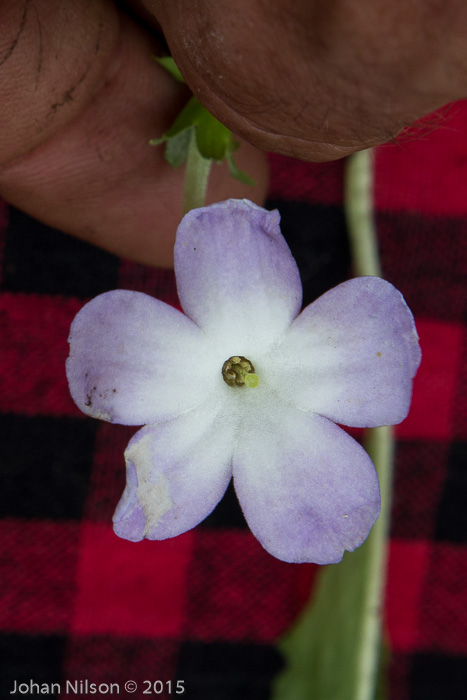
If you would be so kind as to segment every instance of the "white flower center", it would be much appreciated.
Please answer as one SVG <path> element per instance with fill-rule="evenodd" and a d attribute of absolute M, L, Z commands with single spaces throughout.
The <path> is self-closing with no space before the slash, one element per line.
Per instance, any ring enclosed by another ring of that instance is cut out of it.
<path fill-rule="evenodd" d="M 251 361 L 242 356 L 233 356 L 224 362 L 222 369 L 222 375 L 225 382 L 232 387 L 237 387 L 246 386 L 250 388 L 253 388 L 257 386 L 259 382 L 259 378 L 255 373 L 254 367 Z"/>

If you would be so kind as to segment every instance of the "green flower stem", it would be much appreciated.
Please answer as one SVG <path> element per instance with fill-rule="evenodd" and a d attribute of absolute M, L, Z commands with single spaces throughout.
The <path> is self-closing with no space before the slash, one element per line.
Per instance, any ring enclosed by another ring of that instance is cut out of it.
<path fill-rule="evenodd" d="M 193 127 L 191 131 L 187 157 L 184 183 L 183 200 L 183 216 L 192 209 L 205 206 L 206 193 L 209 175 L 212 161 L 202 156 L 199 151 L 196 144 L 196 131 Z"/>
<path fill-rule="evenodd" d="M 325 567 L 321 570 L 312 599 L 297 623 L 280 645 L 286 658 L 287 668 L 277 680 L 272 696 L 273 700 L 375 700 L 377 696 L 378 673 L 381 662 L 381 633 L 391 495 L 393 451 L 394 442 L 392 428 L 384 427 L 367 431 L 365 445 L 378 471 L 382 498 L 382 511 L 366 542 L 354 553 L 346 553 L 340 564 Z M 355 272 L 359 275 L 381 275 L 374 221 L 372 190 L 372 153 L 367 151 L 352 155 L 347 162 L 345 182 L 345 206 Z"/>
<path fill-rule="evenodd" d="M 373 153 L 370 149 L 353 154 L 347 159 L 344 183 L 344 204 L 354 272 L 355 276 L 382 276 L 379 257 L 377 240 L 375 229 L 373 199 Z"/>
<path fill-rule="evenodd" d="M 380 515 L 366 544 L 368 561 L 365 585 L 365 607 L 362 618 L 359 663 L 359 678 L 355 694 L 355 700 L 374 700 L 379 667 L 385 661 L 382 657 L 382 618 L 384 611 L 384 598 L 386 575 L 388 542 L 392 497 L 392 480 L 394 453 L 394 432 L 392 426 L 384 426 L 366 431 L 364 446 L 375 464 L 379 477 L 382 502 Z"/>
<path fill-rule="evenodd" d="M 387 559 L 387 547 L 389 534 L 391 509 L 394 453 L 394 431 L 391 425 L 365 431 L 364 445 L 375 465 L 379 476 L 382 504 L 380 516 L 372 531 L 366 546 L 368 550 L 368 565 L 366 587 L 366 608 L 362 628 L 360 664 L 360 682 L 355 696 L 356 700 L 372 700 L 375 696 L 375 682 L 381 650 L 381 617 L 383 612 Z M 355 276 L 365 275 L 382 276 L 374 216 L 373 191 L 374 170 L 373 165 L 373 150 L 366 150 L 352 155 L 347 161 L 344 194 L 345 207 Z"/>

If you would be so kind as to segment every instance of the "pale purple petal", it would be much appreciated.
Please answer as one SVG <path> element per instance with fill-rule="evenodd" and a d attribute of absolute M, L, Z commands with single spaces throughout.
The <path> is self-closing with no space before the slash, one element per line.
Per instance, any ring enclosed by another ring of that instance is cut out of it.
<path fill-rule="evenodd" d="M 239 354 L 240 350 L 235 348 L 235 342 L 240 339 L 252 346 L 266 348 L 282 334 L 301 309 L 301 285 L 297 266 L 280 231 L 279 224 L 280 217 L 277 211 L 269 212 L 245 200 L 229 200 L 211 206 L 190 211 L 183 219 L 178 229 L 175 251 L 175 267 L 179 297 L 185 313 L 214 339 L 221 338 L 231 350 L 230 355 Z"/>
<path fill-rule="evenodd" d="M 412 379 L 419 365 L 421 356 L 413 317 L 402 296 L 391 284 L 377 277 L 360 277 L 346 282 L 331 290 L 307 307 L 294 322 L 281 343 L 267 361 L 268 375 L 273 376 L 276 387 L 282 398 L 290 401 L 300 409 L 318 413 L 342 424 L 358 427 L 371 427 L 398 423 L 406 417 L 410 405 L 412 390 Z"/>
<path fill-rule="evenodd" d="M 266 550 L 276 557 L 288 562 L 313 562 L 319 564 L 335 563 L 341 560 L 345 550 L 351 551 L 362 544 L 379 514 L 380 498 L 377 476 L 371 460 L 361 446 L 336 425 L 322 417 L 285 406 L 266 410 L 249 420 L 242 428 L 242 437 L 235 451 L 233 462 L 234 485 L 246 519 L 252 531 Z"/>
<path fill-rule="evenodd" d="M 125 453 L 127 468 L 127 486 L 114 516 L 114 530 L 120 537 L 137 542 L 145 537 L 152 540 L 174 537 L 194 527 L 210 513 L 222 497 L 231 478 L 231 459 L 233 450 L 235 423 L 227 421 L 220 410 L 221 402 L 212 402 L 164 424 L 147 426 L 136 433 L 130 442 Z"/>
<path fill-rule="evenodd" d="M 131 425 L 164 421 L 181 414 L 202 403 L 213 390 L 213 378 L 218 379 L 205 337 L 197 326 L 179 311 L 145 294 L 123 290 L 116 290 L 98 296 L 81 309 L 72 324 L 70 334 L 70 353 L 67 363 L 67 375 L 72 396 L 81 410 L 89 415 L 112 422 Z"/>

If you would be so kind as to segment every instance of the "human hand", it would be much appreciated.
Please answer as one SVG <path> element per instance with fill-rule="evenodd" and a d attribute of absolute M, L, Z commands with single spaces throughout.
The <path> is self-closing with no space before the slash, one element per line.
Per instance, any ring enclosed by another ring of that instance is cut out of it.
<path fill-rule="evenodd" d="M 150 30 L 160 28 L 193 93 L 227 126 L 260 148 L 312 160 L 331 160 L 394 138 L 404 126 L 436 108 L 465 95 L 467 80 L 467 7 L 462 0 L 433 1 L 419 0 L 334 0 L 298 0 L 292 5 L 286 0 L 267 3 L 262 0 L 133 0 L 130 4 L 143 23 L 137 25 L 110 0 L 3 0 L 0 9 L 0 96 L 3 107 L 0 132 L 0 194 L 20 208 L 51 225 L 74 234 L 117 253 L 147 263 L 171 265 L 175 231 L 181 215 L 183 170 L 173 171 L 164 161 L 162 148 L 149 148 L 148 140 L 163 133 L 189 95 L 150 56 L 164 51 Z M 266 191 L 267 174 L 264 156 L 245 143 L 236 156 L 239 165 L 259 183 L 254 189 L 231 180 L 224 165 L 215 167 L 208 194 L 208 202 L 229 197 L 247 197 L 261 203 Z"/>
<path fill-rule="evenodd" d="M 150 147 L 149 139 L 162 135 L 190 95 L 188 89 L 177 83 L 151 56 L 165 52 L 152 32 L 137 24 L 108 0 L 1 0 L 0 12 L 0 193 L 6 200 L 42 221 L 116 253 L 144 263 L 167 266 L 172 264 L 175 233 L 182 214 L 183 168 L 174 171 L 165 161 L 163 147 Z M 247 197 L 261 204 L 266 192 L 267 170 L 264 154 L 244 143 L 236 154 L 236 163 L 257 181 L 257 187 L 249 187 L 231 179 L 226 165 L 213 165 L 206 203 L 233 197 Z"/>

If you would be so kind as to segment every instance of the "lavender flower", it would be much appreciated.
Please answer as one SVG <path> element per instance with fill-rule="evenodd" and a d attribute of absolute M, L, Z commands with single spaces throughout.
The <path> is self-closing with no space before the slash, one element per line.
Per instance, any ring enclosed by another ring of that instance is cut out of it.
<path fill-rule="evenodd" d="M 323 295 L 300 313 L 302 292 L 297 266 L 279 229 L 279 213 L 267 211 L 247 201 L 231 200 L 188 212 L 179 226 L 175 250 L 175 268 L 179 297 L 185 315 L 162 302 L 139 292 L 116 290 L 97 296 L 78 313 L 71 327 L 67 373 L 72 397 L 83 412 L 99 419 L 129 425 L 146 425 L 133 436 L 126 450 L 127 485 L 113 518 L 116 535 L 134 541 L 174 537 L 194 527 L 212 511 L 223 495 L 232 476 L 243 513 L 254 535 L 272 555 L 289 562 L 335 563 L 341 560 L 344 551 L 356 549 L 366 538 L 381 510 L 377 474 L 365 450 L 335 423 L 365 428 L 401 422 L 409 410 L 413 378 L 421 358 L 413 318 L 400 293 L 390 284 L 375 276 L 349 280 Z"/>

